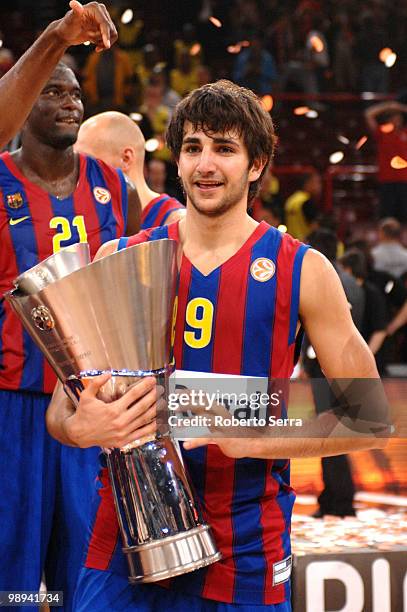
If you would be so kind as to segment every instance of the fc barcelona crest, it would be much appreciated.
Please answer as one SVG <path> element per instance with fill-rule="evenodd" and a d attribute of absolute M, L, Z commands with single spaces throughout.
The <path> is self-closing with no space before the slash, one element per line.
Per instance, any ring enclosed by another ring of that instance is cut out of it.
<path fill-rule="evenodd" d="M 21 194 L 22 193 L 17 192 L 17 193 L 7 195 L 6 197 L 7 203 L 8 206 L 13 209 L 18 209 L 22 207 L 23 203 L 23 198 Z"/>

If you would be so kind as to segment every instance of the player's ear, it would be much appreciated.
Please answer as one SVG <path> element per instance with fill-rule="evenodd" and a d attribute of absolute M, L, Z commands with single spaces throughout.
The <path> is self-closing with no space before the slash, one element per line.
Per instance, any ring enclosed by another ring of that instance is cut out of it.
<path fill-rule="evenodd" d="M 135 152 L 133 148 L 131 147 L 125 147 L 122 152 L 121 155 L 121 169 L 127 174 L 134 162 L 135 156 Z"/>
<path fill-rule="evenodd" d="M 249 182 L 257 181 L 260 177 L 266 164 L 267 164 L 268 160 L 267 158 L 259 158 L 254 160 L 250 169 L 249 170 Z"/>

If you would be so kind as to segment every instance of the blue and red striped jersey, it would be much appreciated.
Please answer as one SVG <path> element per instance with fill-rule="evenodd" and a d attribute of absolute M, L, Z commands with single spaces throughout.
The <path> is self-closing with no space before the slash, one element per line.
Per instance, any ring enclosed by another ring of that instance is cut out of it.
<path fill-rule="evenodd" d="M 75 190 L 68 198 L 60 199 L 51 195 L 39 186 L 26 179 L 14 162 L 10 153 L 4 153 L 0 158 L 0 295 L 11 289 L 15 278 L 61 248 L 77 242 L 89 242 L 92 258 L 103 242 L 123 236 L 127 221 L 127 189 L 123 174 L 104 163 L 83 155 L 79 156 L 79 179 Z M 42 392 L 52 392 L 56 382 L 55 375 L 7 303 L 2 299 L 0 305 L 0 389 Z"/>
<path fill-rule="evenodd" d="M 293 369 L 296 350 L 301 266 L 307 246 L 262 221 L 245 243 L 234 255 L 208 275 L 204 275 L 183 255 L 180 271 L 174 351 L 176 367 L 184 370 L 285 379 L 289 379 Z M 290 598 L 289 570 L 283 580 L 276 579 L 281 567 L 288 567 L 290 562 L 290 520 L 295 496 L 289 481 L 289 461 L 282 459 L 277 461 L 247 458 L 235 460 L 227 457 L 214 444 L 207 447 L 181 452 L 201 502 L 205 518 L 211 527 L 217 544 L 223 556 L 221 561 L 206 568 L 172 579 L 169 587 L 206 598 L 229 603 L 266 605 L 286 601 Z M 112 496 L 104 473 L 99 484 L 100 497 L 85 566 L 119 572 L 127 570 L 121 554 Z M 178 240 L 178 222 L 167 226 L 143 231 L 133 237 L 121 239 L 119 249 L 148 240 L 167 238 Z"/>
<path fill-rule="evenodd" d="M 180 209 L 186 209 L 176 198 L 174 198 L 164 193 L 149 202 L 142 211 L 141 216 L 141 230 L 153 227 L 158 227 L 164 225 L 172 213 Z"/>

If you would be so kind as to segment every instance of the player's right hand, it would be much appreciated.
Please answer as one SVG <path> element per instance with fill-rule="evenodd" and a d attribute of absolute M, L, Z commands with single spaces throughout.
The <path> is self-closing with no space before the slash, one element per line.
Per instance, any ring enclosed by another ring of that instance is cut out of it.
<path fill-rule="evenodd" d="M 59 36 L 68 47 L 72 45 L 78 45 L 88 41 L 96 45 L 96 51 L 101 51 L 109 48 L 116 41 L 118 36 L 116 28 L 104 4 L 97 2 L 93 2 L 83 5 L 76 0 L 70 0 L 69 5 L 71 10 L 58 22 L 56 30 Z"/>
<path fill-rule="evenodd" d="M 96 397 L 101 387 L 110 379 L 110 374 L 104 374 L 94 378 L 81 393 L 80 400 L 75 413 L 64 421 L 64 429 L 68 438 L 79 447 L 86 448 L 93 446 L 99 446 L 107 448 L 122 447 L 146 436 L 154 435 L 157 429 L 155 417 L 158 409 L 164 401 L 162 395 L 164 391 L 162 387 L 156 385 L 155 377 L 147 377 L 132 387 L 119 399 L 107 404 Z"/>

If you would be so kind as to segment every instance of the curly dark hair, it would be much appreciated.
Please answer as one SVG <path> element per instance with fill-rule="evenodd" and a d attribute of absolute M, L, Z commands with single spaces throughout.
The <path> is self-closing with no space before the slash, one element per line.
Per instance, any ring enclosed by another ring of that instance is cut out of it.
<path fill-rule="evenodd" d="M 258 192 L 262 178 L 271 162 L 277 140 L 272 120 L 269 114 L 263 107 L 257 96 L 250 90 L 239 86 L 227 80 L 220 80 L 213 83 L 207 84 L 193 91 L 182 100 L 176 107 L 168 127 L 166 138 L 168 146 L 177 161 L 179 158 L 184 135 L 184 125 L 186 121 L 190 122 L 195 130 L 203 130 L 206 134 L 235 132 L 242 138 L 248 153 L 250 168 L 255 160 L 261 160 L 266 162 L 261 175 L 258 179 L 250 184 L 248 197 L 249 203 Z"/>

